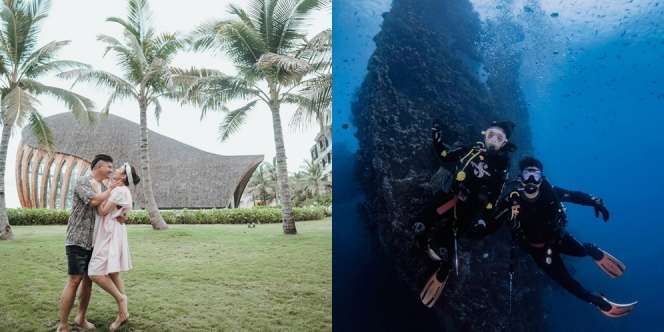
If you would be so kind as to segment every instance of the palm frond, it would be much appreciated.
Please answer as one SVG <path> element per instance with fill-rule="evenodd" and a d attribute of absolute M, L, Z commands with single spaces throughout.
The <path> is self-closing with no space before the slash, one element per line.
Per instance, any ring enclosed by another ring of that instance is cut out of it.
<path fill-rule="evenodd" d="M 296 94 L 290 93 L 282 95 L 282 102 L 299 105 L 292 117 L 289 126 L 293 129 L 303 129 L 316 120 L 322 126 L 325 118 L 328 117 L 331 110 L 332 96 L 331 82 L 332 77 L 331 73 L 318 76 L 301 82 L 302 89 Z"/>
<path fill-rule="evenodd" d="M 233 4 L 231 4 L 230 3 L 228 12 L 236 16 L 249 27 L 255 30 L 256 28 L 254 23 L 248 13 L 243 9 Z"/>
<path fill-rule="evenodd" d="M 156 58 L 150 62 L 149 66 L 143 74 L 139 85 L 147 86 L 148 81 L 153 80 L 162 76 L 169 70 L 165 65 L 166 63 L 162 59 Z"/>
<path fill-rule="evenodd" d="M 38 100 L 27 91 L 19 86 L 16 86 L 7 93 L 2 99 L 3 122 L 4 121 L 15 124 L 19 126 L 23 126 L 24 120 L 31 114 L 37 112 L 37 106 L 40 104 Z"/>
<path fill-rule="evenodd" d="M 267 48 L 265 43 L 258 31 L 241 21 L 224 21 L 208 22 L 196 28 L 189 38 L 189 42 L 194 50 L 202 50 L 219 49 L 223 50 L 237 63 L 249 66 L 253 66 L 261 55 L 266 52 Z"/>
<path fill-rule="evenodd" d="M 172 67 L 170 70 L 174 83 L 179 85 L 183 85 L 188 86 L 196 82 L 200 79 L 212 77 L 215 77 L 219 75 L 225 75 L 220 71 L 215 69 L 201 68 L 191 68 L 185 69 Z"/>
<path fill-rule="evenodd" d="M 318 72 L 325 71 L 331 71 L 331 53 L 332 49 L 331 30 L 327 29 L 317 34 L 310 40 L 305 39 L 305 43 L 295 52 L 293 56 L 307 61 L 312 67 L 312 71 Z"/>
<path fill-rule="evenodd" d="M 189 46 L 195 51 L 214 51 L 217 49 L 222 49 L 222 45 L 218 34 L 220 25 L 226 22 L 208 21 L 199 25 L 187 36 L 186 41 Z"/>
<path fill-rule="evenodd" d="M 105 71 L 89 69 L 72 69 L 74 70 L 65 71 L 58 74 L 56 76 L 63 79 L 73 79 L 72 87 L 81 82 L 88 82 L 95 83 L 99 87 L 109 88 L 115 91 L 121 91 L 122 94 L 137 97 L 138 95 L 132 84 L 121 78 L 111 73 Z"/>
<path fill-rule="evenodd" d="M 20 82 L 26 90 L 29 91 L 36 96 L 43 95 L 48 95 L 55 98 L 65 104 L 65 105 L 74 115 L 79 121 L 89 121 L 91 117 L 89 113 L 92 113 L 94 106 L 93 101 L 81 95 L 68 90 L 53 86 L 45 85 L 36 81 L 28 79 L 25 79 Z"/>
<path fill-rule="evenodd" d="M 54 60 L 42 64 L 36 65 L 26 71 L 25 77 L 32 78 L 36 78 L 42 75 L 58 71 L 56 72 L 62 71 L 66 69 L 88 69 L 91 67 L 89 65 L 81 62 L 68 60 Z"/>
<path fill-rule="evenodd" d="M 197 69 L 193 68 L 188 70 L 179 70 L 172 75 L 175 88 L 182 104 L 190 104 L 201 107 L 201 119 L 208 110 L 220 110 L 227 103 L 232 100 L 239 99 L 246 99 L 258 97 L 261 92 L 254 88 L 247 82 L 241 78 L 226 75 L 216 70 L 202 69 Z"/>
<path fill-rule="evenodd" d="M 219 138 L 222 142 L 227 140 L 232 134 L 236 133 L 243 124 L 246 118 L 247 113 L 254 107 L 258 100 L 253 100 L 247 104 L 237 109 L 231 111 L 227 111 L 227 114 L 221 124 L 219 128 Z"/>
<path fill-rule="evenodd" d="M 21 67 L 19 70 L 22 76 L 29 72 L 35 67 L 41 65 L 50 61 L 54 59 L 55 54 L 65 46 L 70 44 L 70 41 L 53 41 L 46 44 L 27 56 L 26 60 L 19 66 Z"/>
<path fill-rule="evenodd" d="M 49 151 L 53 151 L 55 146 L 52 132 L 48 126 L 39 112 L 34 111 L 29 113 L 29 126 L 34 135 L 37 139 L 38 144 Z"/>
<path fill-rule="evenodd" d="M 9 61 L 16 67 L 20 65 L 26 57 L 26 54 L 32 53 L 37 41 L 38 22 L 44 17 L 40 16 L 32 16 L 30 9 L 23 1 L 7 1 L 0 12 L 0 21 L 2 21 L 0 34 L 3 35 L 3 47 Z M 35 3 L 43 3 L 39 1 Z"/>
<path fill-rule="evenodd" d="M 306 35 L 305 26 L 304 24 L 307 18 L 313 11 L 324 8 L 329 5 L 329 0 L 274 0 L 277 5 L 275 8 L 272 19 L 273 42 L 269 44 L 271 52 L 280 53 L 288 53 L 298 40 Z"/>
<path fill-rule="evenodd" d="M 332 30 L 328 28 L 320 32 L 310 39 L 306 44 L 306 48 L 310 49 L 319 50 L 327 50 L 331 48 L 332 44 Z"/>
<path fill-rule="evenodd" d="M 252 29 L 257 32 L 265 43 L 267 48 L 268 43 L 266 42 L 268 39 L 264 37 L 269 33 L 270 29 L 270 23 L 272 15 L 273 10 L 276 4 L 276 2 L 272 0 L 253 0 L 248 3 L 248 7 L 247 16 L 251 19 L 252 23 Z"/>
<path fill-rule="evenodd" d="M 146 49 L 147 45 L 144 45 L 143 41 L 139 40 L 132 34 L 125 31 L 125 39 L 127 40 L 130 57 L 119 57 L 125 65 L 126 76 L 135 81 L 139 81 L 143 79 L 143 73 L 149 65 L 149 61 L 147 58 Z"/>
<path fill-rule="evenodd" d="M 105 105 L 100 111 L 101 115 L 107 117 L 110 112 L 110 106 L 117 101 L 133 96 L 131 94 L 127 94 L 126 91 L 120 90 L 116 90 L 111 93 Z"/>
<path fill-rule="evenodd" d="M 44 19 L 47 15 L 51 5 L 49 0 L 34 0 L 27 3 L 26 4 L 27 13 L 32 17 L 40 19 Z"/>
<path fill-rule="evenodd" d="M 135 36 L 139 41 L 143 41 L 148 34 L 150 33 L 149 24 L 151 20 L 151 15 L 149 6 L 147 0 L 128 0 L 128 23 L 139 33 Z"/>
<path fill-rule="evenodd" d="M 114 37 L 102 34 L 97 36 L 97 40 L 102 42 L 107 45 L 103 56 L 106 56 L 110 51 L 114 51 L 118 53 L 126 56 L 130 56 L 131 52 L 128 47 L 121 42 L 121 41 Z"/>
<path fill-rule="evenodd" d="M 155 119 L 158 126 L 159 124 L 159 122 L 162 111 L 162 107 L 160 103 L 158 98 L 154 97 L 150 99 L 150 101 L 153 105 L 154 103 L 154 111 Z"/>
<path fill-rule="evenodd" d="M 257 67 L 263 70 L 272 70 L 284 72 L 289 75 L 295 75 L 300 77 L 306 74 L 311 70 L 311 66 L 304 60 L 284 55 L 272 53 L 266 53 L 261 56 L 257 62 Z"/>
<path fill-rule="evenodd" d="M 106 44 L 106 47 L 103 56 L 105 56 L 111 53 L 115 59 L 118 66 L 122 68 L 128 80 L 135 82 L 137 82 L 141 80 L 147 62 L 142 47 L 137 39 L 129 32 L 125 30 L 124 34 L 128 43 L 126 44 L 111 36 L 105 35 L 98 35 L 97 40 Z"/>
<path fill-rule="evenodd" d="M 171 60 L 176 53 L 183 48 L 183 43 L 178 39 L 176 34 L 168 33 L 164 33 L 154 38 L 154 46 L 155 50 L 154 54 L 155 58 L 161 59 L 167 62 Z"/>
<path fill-rule="evenodd" d="M 188 104 L 197 105 L 201 105 L 203 97 L 200 92 L 200 88 L 202 84 L 201 80 L 212 76 L 223 75 L 220 71 L 212 69 L 207 69 L 191 68 L 187 69 L 175 68 L 170 68 L 169 85 L 168 97 L 179 100 L 182 105 Z"/>
<path fill-rule="evenodd" d="M 105 20 L 108 22 L 116 23 L 120 25 L 126 30 L 130 33 L 138 38 L 139 38 L 140 34 L 140 32 L 133 25 L 121 18 L 117 17 L 109 17 Z"/>

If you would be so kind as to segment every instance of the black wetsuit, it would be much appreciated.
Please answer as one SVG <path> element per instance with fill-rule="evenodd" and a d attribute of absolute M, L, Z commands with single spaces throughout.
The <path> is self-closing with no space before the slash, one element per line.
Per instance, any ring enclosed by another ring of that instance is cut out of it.
<path fill-rule="evenodd" d="M 452 266 L 454 254 L 454 237 L 463 236 L 477 238 L 485 235 L 484 229 L 474 227 L 479 219 L 486 221 L 493 217 L 494 210 L 506 179 L 510 161 L 509 154 L 510 148 L 497 151 L 487 151 L 482 141 L 470 146 L 455 149 L 451 149 L 446 145 L 434 139 L 434 150 L 443 163 L 455 163 L 454 181 L 449 191 L 437 193 L 431 205 L 424 209 L 418 220 L 426 225 L 429 245 L 442 259 L 437 278 L 442 281 L 446 278 Z"/>
<path fill-rule="evenodd" d="M 561 254 L 579 257 L 591 256 L 596 260 L 601 259 L 603 254 L 596 246 L 590 243 L 581 243 L 575 239 L 564 229 L 567 222 L 565 210 L 562 202 L 569 202 L 589 206 L 596 206 L 596 200 L 590 195 L 576 191 L 571 191 L 552 186 L 544 179 L 539 189 L 539 195 L 533 200 L 526 197 L 523 186 L 518 185 L 501 200 L 497 208 L 498 213 L 491 227 L 492 230 L 498 225 L 509 222 L 512 226 L 515 241 L 530 254 L 541 269 L 560 285 L 580 299 L 595 304 L 606 310 L 608 303 L 586 289 L 570 275 L 562 259 Z"/>

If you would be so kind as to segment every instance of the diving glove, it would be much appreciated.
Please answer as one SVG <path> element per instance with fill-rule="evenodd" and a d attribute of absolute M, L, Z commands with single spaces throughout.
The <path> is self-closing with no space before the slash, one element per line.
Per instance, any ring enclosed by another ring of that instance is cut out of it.
<path fill-rule="evenodd" d="M 593 205 L 595 212 L 595 217 L 599 217 L 600 213 L 602 215 L 602 219 L 606 222 L 608 222 L 609 217 L 609 213 L 608 209 L 604 206 L 603 200 L 601 198 L 593 197 L 594 205 Z"/>

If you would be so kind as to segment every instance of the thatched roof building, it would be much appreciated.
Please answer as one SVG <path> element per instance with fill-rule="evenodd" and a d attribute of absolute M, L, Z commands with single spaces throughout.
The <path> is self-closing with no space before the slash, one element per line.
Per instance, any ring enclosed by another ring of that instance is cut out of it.
<path fill-rule="evenodd" d="M 136 167 L 140 176 L 139 139 L 139 125 L 117 116 L 100 117 L 96 124 L 90 125 L 78 122 L 70 112 L 44 118 L 55 138 L 55 153 L 49 154 L 38 146 L 37 141 L 29 129 L 23 129 L 22 141 L 18 149 L 16 165 L 17 185 L 21 206 L 29 207 L 68 208 L 70 204 L 75 179 L 89 171 L 90 162 L 95 154 L 103 153 L 113 156 L 115 167 L 127 161 Z M 214 208 L 237 207 L 243 192 L 253 172 L 263 160 L 263 155 L 223 156 L 203 151 L 157 133 L 149 131 L 150 159 L 155 199 L 160 208 Z M 136 208 L 145 207 L 142 183 L 137 186 Z"/>

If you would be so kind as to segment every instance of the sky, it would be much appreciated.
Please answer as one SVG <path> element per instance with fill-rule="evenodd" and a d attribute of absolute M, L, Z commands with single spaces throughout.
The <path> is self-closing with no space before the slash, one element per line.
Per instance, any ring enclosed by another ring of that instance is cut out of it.
<path fill-rule="evenodd" d="M 223 143 L 218 140 L 218 128 L 224 113 L 210 111 L 201 122 L 199 110 L 192 107 L 183 107 L 172 101 L 162 100 L 162 112 L 158 125 L 153 115 L 147 116 L 149 129 L 205 151 L 223 155 L 263 154 L 266 160 L 271 162 L 275 154 L 271 117 L 267 106 L 260 104 L 248 115 L 246 123 L 239 132 Z M 84 62 L 96 68 L 118 73 L 117 67 L 111 54 L 103 57 L 104 45 L 96 40 L 97 35 L 102 34 L 121 37 L 121 30 L 118 25 L 104 20 L 111 16 L 126 17 L 126 1 L 53 0 L 48 18 L 43 21 L 39 46 L 55 40 L 70 40 L 71 44 L 59 52 L 59 58 Z M 152 12 L 152 23 L 156 32 L 175 32 L 186 34 L 205 21 L 232 18 L 226 11 L 230 3 L 246 8 L 246 1 L 236 0 L 219 0 L 157 1 L 149 1 Z M 282 105 L 282 121 L 289 173 L 297 171 L 304 165 L 304 159 L 311 159 L 309 150 L 317 133 L 318 126 L 314 124 L 305 130 L 292 130 L 287 126 L 295 109 L 293 105 Z M 223 54 L 183 52 L 176 57 L 175 65 L 182 67 L 198 67 L 213 68 L 232 74 L 234 70 L 231 61 Z M 15 186 L 15 158 L 21 134 L 20 129 L 14 132 L 9 145 L 5 181 L 7 188 L 7 207 L 20 207 Z M 139 123 L 138 107 L 134 101 L 128 100 L 116 103 L 110 109 L 111 114 Z M 78 84 L 73 90 L 90 98 L 96 103 L 98 109 L 105 105 L 109 93 L 90 84 Z M 314 13 L 308 30 L 310 36 L 331 27 L 331 9 L 327 8 Z M 48 116 L 68 111 L 63 105 L 52 98 L 43 97 L 39 109 L 43 116 Z M 44 83 L 69 88 L 72 83 L 50 77 L 44 79 Z M 229 109 L 243 105 L 239 102 L 228 104 Z"/>

